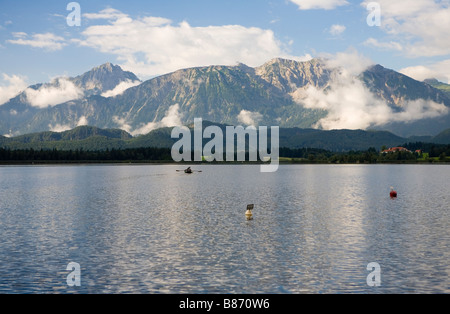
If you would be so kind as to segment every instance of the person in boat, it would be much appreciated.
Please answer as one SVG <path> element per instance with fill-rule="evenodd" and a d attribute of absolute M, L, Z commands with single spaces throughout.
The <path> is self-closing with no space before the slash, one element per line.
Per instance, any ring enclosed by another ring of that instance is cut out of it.
<path fill-rule="evenodd" d="M 185 173 L 192 173 L 192 171 L 191 167 L 188 167 L 185 171 Z"/>

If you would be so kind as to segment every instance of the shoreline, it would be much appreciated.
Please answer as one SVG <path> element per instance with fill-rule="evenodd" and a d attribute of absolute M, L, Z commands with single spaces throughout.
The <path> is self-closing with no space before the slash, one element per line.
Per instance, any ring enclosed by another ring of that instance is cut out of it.
<path fill-rule="evenodd" d="M 107 160 L 103 161 L 95 160 L 90 161 L 88 160 L 73 161 L 69 160 L 53 161 L 35 161 L 29 160 L 27 161 L 0 161 L 0 166 L 26 166 L 59 165 L 194 165 L 198 166 L 203 165 L 262 165 L 266 164 L 269 165 L 269 163 L 254 162 L 205 162 L 179 162 L 163 160 L 159 161 L 152 160 L 132 161 L 133 160 L 125 161 L 115 161 Z M 388 165 L 386 164 L 395 165 L 450 165 L 450 161 L 422 161 L 406 160 L 394 161 L 372 162 L 373 163 L 365 162 L 338 162 L 320 161 L 298 160 L 294 160 L 288 161 L 284 160 L 279 162 L 279 165 Z"/>

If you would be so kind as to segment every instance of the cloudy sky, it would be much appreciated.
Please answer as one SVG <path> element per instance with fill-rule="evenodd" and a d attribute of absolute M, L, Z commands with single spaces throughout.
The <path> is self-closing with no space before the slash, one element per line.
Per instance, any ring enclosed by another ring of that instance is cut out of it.
<path fill-rule="evenodd" d="M 68 6 L 71 1 L 53 0 L 34 1 L 24 0 L 0 0 L 0 101 L 31 84 L 50 81 L 61 76 L 75 76 L 106 62 L 111 62 L 133 72 L 143 80 L 182 68 L 215 64 L 231 65 L 241 62 L 251 66 L 258 66 L 275 57 L 283 57 L 301 60 L 314 57 L 350 51 L 389 68 L 400 71 L 420 80 L 433 76 L 445 82 L 450 82 L 450 0 L 381 0 L 377 1 L 327 0 L 175 0 L 125 1 L 79 0 L 80 15 L 80 26 L 76 25 L 77 6 Z M 380 25 L 375 25 L 377 11 L 369 11 L 367 7 L 380 9 Z M 66 22 L 69 15 L 72 23 Z"/>

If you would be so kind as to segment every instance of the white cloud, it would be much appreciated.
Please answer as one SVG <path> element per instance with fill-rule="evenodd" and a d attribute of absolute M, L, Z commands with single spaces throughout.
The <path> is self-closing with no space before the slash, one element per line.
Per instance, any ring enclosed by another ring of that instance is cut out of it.
<path fill-rule="evenodd" d="M 132 127 L 127 123 L 126 118 L 121 118 L 117 116 L 114 116 L 113 118 L 113 122 L 117 124 L 119 128 L 129 133 L 131 133 L 131 131 Z"/>
<path fill-rule="evenodd" d="M 22 39 L 27 37 L 28 36 L 27 33 L 23 32 L 13 32 L 12 35 L 16 38 L 22 38 Z"/>
<path fill-rule="evenodd" d="M 238 116 L 238 121 L 248 126 L 257 126 L 262 119 L 263 117 L 263 115 L 257 112 L 253 112 L 245 110 L 242 110 Z"/>
<path fill-rule="evenodd" d="M 421 65 L 404 68 L 399 71 L 399 72 L 411 77 L 419 81 L 422 81 L 426 79 L 435 78 L 448 84 L 450 84 L 450 58 L 427 66 Z"/>
<path fill-rule="evenodd" d="M 67 125 L 58 124 L 54 125 L 49 124 L 48 126 L 50 131 L 59 133 L 67 131 L 72 129 L 72 128 L 69 124 Z"/>
<path fill-rule="evenodd" d="M 342 34 L 344 31 L 345 33 L 346 27 L 344 25 L 334 24 L 336 25 L 332 25 L 329 31 L 331 35 L 336 36 Z"/>
<path fill-rule="evenodd" d="M 145 124 L 143 124 L 130 133 L 134 136 L 147 134 L 154 130 L 165 127 L 173 127 L 182 125 L 182 120 L 181 122 L 182 115 L 179 110 L 180 110 L 179 104 L 174 104 L 176 105 L 171 106 L 166 113 L 165 117 L 159 122 L 152 122 Z"/>
<path fill-rule="evenodd" d="M 413 1 L 405 0 L 377 0 L 381 7 L 381 19 L 382 17 L 381 29 L 387 33 L 394 41 L 388 40 L 387 44 L 378 43 L 378 46 L 384 49 L 389 48 L 399 50 L 399 46 L 391 44 L 396 41 L 403 46 L 403 50 L 408 57 L 433 56 L 437 56 L 450 54 L 450 44 L 448 37 L 450 26 L 450 12 L 449 1 L 431 0 L 417 0 Z M 361 4 L 365 7 L 371 1 L 367 0 Z"/>
<path fill-rule="evenodd" d="M 83 14 L 84 18 L 93 20 L 98 19 L 114 20 L 116 19 L 127 18 L 127 15 L 115 9 L 111 8 L 108 8 L 103 10 L 98 13 L 87 13 Z"/>
<path fill-rule="evenodd" d="M 296 4 L 299 8 L 299 10 L 307 10 L 318 9 L 331 10 L 336 8 L 340 6 L 344 6 L 350 4 L 345 0 L 289 0 L 293 3 Z"/>
<path fill-rule="evenodd" d="M 327 116 L 318 122 L 315 127 L 327 130 L 334 129 L 366 129 L 373 125 L 382 124 L 387 123 L 390 111 L 389 107 L 372 95 L 362 82 L 347 73 L 345 73 L 336 77 L 326 92 L 311 85 L 305 92 L 305 97 L 303 101 L 306 108 L 327 110 Z"/>
<path fill-rule="evenodd" d="M 60 50 L 67 45 L 64 38 L 51 33 L 37 34 L 32 35 L 30 40 L 29 35 L 23 32 L 17 32 L 12 35 L 17 39 L 9 40 L 6 42 L 18 45 L 30 46 L 36 48 L 42 48 L 51 51 L 55 51 Z"/>
<path fill-rule="evenodd" d="M 429 78 L 436 78 L 437 74 L 437 72 L 433 70 L 428 67 L 422 66 L 413 66 L 411 67 L 404 68 L 399 71 L 399 72 L 410 77 L 415 79 L 419 81 L 422 81 Z"/>
<path fill-rule="evenodd" d="M 438 117 L 449 113 L 449 108 L 442 104 L 437 103 L 433 101 L 429 100 L 418 99 L 413 101 L 407 101 L 404 106 L 403 111 L 394 113 L 391 120 L 397 122 L 410 122 L 422 119 Z"/>
<path fill-rule="evenodd" d="M 77 124 L 77 128 L 79 126 L 87 126 L 88 124 L 88 118 L 87 120 L 86 116 L 82 116 L 82 118 L 81 116 Z"/>
<path fill-rule="evenodd" d="M 303 56 L 292 56 L 288 57 L 288 59 L 300 62 L 306 62 L 310 61 L 315 58 L 310 54 L 306 54 Z"/>
<path fill-rule="evenodd" d="M 295 100 L 307 108 L 314 109 L 318 109 L 327 111 L 327 116 L 319 121 L 314 127 L 327 130 L 334 129 L 367 129 L 371 127 L 384 125 L 391 122 L 403 122 L 407 123 L 421 119 L 435 117 L 448 113 L 449 109 L 443 104 L 439 104 L 429 100 L 425 100 L 405 101 L 400 111 L 394 110 L 385 102 L 372 93 L 357 76 L 368 67 L 368 63 L 366 58 L 350 53 L 340 53 L 333 59 L 328 61 L 328 67 L 333 70 L 332 80 L 326 89 L 320 89 L 313 86 L 308 87 L 295 93 Z M 348 65 L 351 61 L 353 64 L 349 71 L 344 65 Z"/>
<path fill-rule="evenodd" d="M 182 119 L 182 113 L 180 113 L 180 108 L 179 104 L 174 104 L 176 105 L 170 106 L 166 113 L 164 118 L 160 122 L 155 122 L 143 123 L 133 130 L 132 126 L 128 123 L 127 118 L 121 118 L 117 116 L 113 116 L 113 122 L 117 124 L 119 128 L 135 136 L 147 134 L 154 130 L 165 127 L 181 126 L 182 124 L 181 117 Z"/>
<path fill-rule="evenodd" d="M 138 81 L 135 81 L 127 80 L 118 84 L 114 89 L 105 92 L 100 96 L 107 97 L 114 97 L 123 94 L 126 90 L 130 88 L 138 85 L 142 82 Z"/>
<path fill-rule="evenodd" d="M 82 46 L 90 47 L 102 52 L 116 55 L 122 67 L 142 77 L 149 77 L 174 71 L 184 68 L 222 64 L 227 65 L 235 64 L 237 60 L 250 66 L 258 66 L 270 59 L 276 57 L 283 57 L 288 55 L 284 48 L 288 46 L 281 43 L 275 36 L 273 31 L 254 27 L 246 27 L 238 25 L 209 26 L 205 27 L 194 27 L 185 22 L 176 25 L 170 20 L 160 17 L 143 17 L 134 19 L 114 9 L 108 9 L 108 11 L 84 15 L 92 19 L 97 18 L 107 19 L 107 24 L 89 26 L 82 34 L 85 39 L 72 41 Z"/>
<path fill-rule="evenodd" d="M 379 42 L 377 39 L 373 38 L 368 38 L 364 43 L 364 45 L 383 49 L 388 50 L 401 51 L 403 50 L 403 46 L 399 43 L 394 41 L 384 42 Z"/>
<path fill-rule="evenodd" d="M 151 123 L 143 124 L 139 127 L 130 133 L 134 136 L 144 135 L 149 133 L 154 130 L 164 127 L 160 123 L 154 122 L 149 122 Z"/>
<path fill-rule="evenodd" d="M 2 105 L 7 102 L 12 98 L 13 98 L 26 89 L 28 85 L 27 86 L 26 80 L 25 78 L 17 75 L 14 75 L 10 76 L 6 74 L 2 74 L 4 83 L 5 82 L 7 82 L 7 85 L 0 85 L 0 105 Z"/>
<path fill-rule="evenodd" d="M 58 124 L 54 125 L 50 124 L 48 126 L 50 131 L 54 132 L 58 132 L 58 133 L 74 129 L 75 127 L 84 126 L 88 125 L 88 121 L 86 117 L 87 116 L 81 116 L 76 125 L 68 123 L 69 124 Z"/>
<path fill-rule="evenodd" d="M 37 90 L 30 88 L 26 89 L 25 93 L 28 101 L 30 105 L 41 108 L 45 108 L 50 106 L 54 106 L 72 100 L 79 99 L 84 95 L 83 91 L 79 88 L 73 83 L 65 78 L 59 78 L 54 80 L 51 84 L 46 84 L 42 86 Z"/>
<path fill-rule="evenodd" d="M 327 67 L 333 69 L 338 68 L 344 68 L 347 74 L 355 76 L 366 70 L 369 66 L 374 65 L 374 62 L 368 58 L 362 55 L 354 48 L 351 48 L 344 52 L 339 52 L 335 54 L 321 54 L 321 58 L 325 59 Z"/>
<path fill-rule="evenodd" d="M 4 137 L 10 138 L 20 135 L 20 133 L 16 131 L 17 132 L 12 132 L 12 130 L 9 131 L 11 132 L 7 134 L 3 134 Z"/>
<path fill-rule="evenodd" d="M 168 110 L 165 117 L 161 120 L 161 124 L 165 127 L 169 127 L 180 126 L 182 125 L 181 119 L 182 117 L 182 113 L 180 113 L 180 108 L 179 104 L 174 104 L 176 105 L 171 106 Z"/>

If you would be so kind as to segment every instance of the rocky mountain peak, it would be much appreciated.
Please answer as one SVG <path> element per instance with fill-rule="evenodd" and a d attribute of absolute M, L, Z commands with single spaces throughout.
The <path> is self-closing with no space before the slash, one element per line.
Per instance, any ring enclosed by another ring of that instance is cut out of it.
<path fill-rule="evenodd" d="M 73 78 L 73 82 L 79 87 L 85 90 L 89 95 L 96 94 L 100 94 L 107 91 L 114 89 L 119 83 L 126 81 L 140 81 L 133 73 L 125 71 L 119 66 L 109 62 L 97 67 L 79 76 Z"/>
<path fill-rule="evenodd" d="M 323 88 L 329 80 L 331 73 L 319 59 L 310 59 L 312 60 L 302 62 L 280 58 L 275 58 L 256 69 L 256 74 L 269 83 L 276 86 L 282 91 L 288 93 L 294 92 L 298 89 L 310 85 Z"/>
<path fill-rule="evenodd" d="M 104 69 L 108 71 L 112 72 L 113 68 L 117 68 L 121 69 L 120 66 L 115 66 L 110 62 L 108 62 L 95 68 L 93 69 Z"/>

